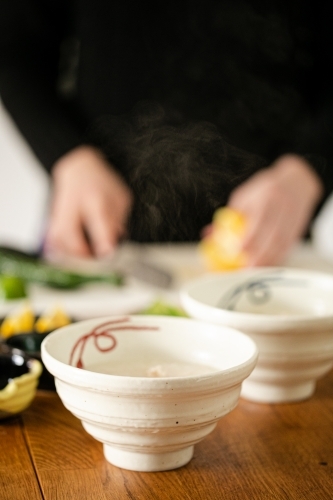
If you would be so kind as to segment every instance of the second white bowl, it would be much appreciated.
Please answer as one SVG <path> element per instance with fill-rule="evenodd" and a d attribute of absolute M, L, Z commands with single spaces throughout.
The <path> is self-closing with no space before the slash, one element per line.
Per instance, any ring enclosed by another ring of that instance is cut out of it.
<path fill-rule="evenodd" d="M 253 401 L 276 403 L 297 401 L 309 398 L 314 392 L 317 380 L 333 368 L 333 275 L 306 270 L 286 268 L 258 268 L 207 275 L 187 284 L 181 291 L 181 302 L 187 313 L 194 318 L 235 328 L 251 336 L 259 350 L 258 362 L 253 372 L 243 384 L 241 396 Z"/>

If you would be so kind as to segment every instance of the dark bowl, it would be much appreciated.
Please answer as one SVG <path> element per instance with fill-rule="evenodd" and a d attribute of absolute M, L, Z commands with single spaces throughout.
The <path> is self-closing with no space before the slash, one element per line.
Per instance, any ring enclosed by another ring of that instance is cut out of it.
<path fill-rule="evenodd" d="M 52 330 L 44 333 L 40 333 L 34 330 L 33 331 L 16 334 L 0 341 L 4 345 L 21 350 L 30 357 L 39 360 L 42 364 L 43 370 L 38 382 L 38 389 L 55 391 L 55 387 L 54 378 L 45 367 L 42 361 L 40 349 L 41 349 L 41 344 L 44 339 Z M 77 320 L 70 318 L 71 324 Z M 4 319 L 5 318 L 0 318 L 0 326 Z M 37 314 L 36 321 L 39 317 Z"/>
<path fill-rule="evenodd" d="M 8 346 L 4 345 L 0 345 L 0 390 L 4 389 L 8 385 L 9 381 L 22 375 L 29 372 L 29 363 L 30 357 L 28 356 L 22 351 L 18 349 L 13 349 Z"/>
<path fill-rule="evenodd" d="M 37 379 L 40 375 L 41 365 L 33 358 L 29 356 L 23 351 L 18 349 L 12 348 L 4 343 L 0 343 L 0 391 L 4 391 L 4 395 L 0 399 L 0 420 L 7 419 L 15 416 L 29 406 L 34 397 L 37 383 Z M 17 379 L 16 385 L 11 387 L 16 387 L 12 390 L 6 393 L 6 387 L 12 383 L 13 379 Z M 22 376 L 29 373 L 31 374 L 30 379 L 23 379 Z"/>
<path fill-rule="evenodd" d="M 44 333 L 30 332 L 28 333 L 23 333 L 14 335 L 4 340 L 4 342 L 11 347 L 19 349 L 25 352 L 31 356 L 34 357 L 40 353 L 41 344 L 44 339 L 50 332 Z"/>
<path fill-rule="evenodd" d="M 54 378 L 48 371 L 45 367 L 42 361 L 41 356 L 40 350 L 41 344 L 44 339 L 50 332 L 44 333 L 31 332 L 27 333 L 17 334 L 12 336 L 4 340 L 4 344 L 12 348 L 15 348 L 21 350 L 26 354 L 31 357 L 37 359 L 42 363 L 43 369 L 42 373 L 39 379 L 38 389 L 43 390 L 55 390 Z"/>

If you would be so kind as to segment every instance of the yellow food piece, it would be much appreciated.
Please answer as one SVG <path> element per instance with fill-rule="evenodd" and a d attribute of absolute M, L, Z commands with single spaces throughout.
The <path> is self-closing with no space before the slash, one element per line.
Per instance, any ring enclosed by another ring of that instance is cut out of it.
<path fill-rule="evenodd" d="M 57 307 L 48 314 L 43 315 L 36 320 L 35 316 L 31 307 L 26 303 L 23 308 L 17 312 L 6 317 L 3 321 L 0 327 L 0 336 L 7 339 L 13 335 L 35 331 L 39 333 L 45 333 L 61 327 L 71 323 L 71 320 L 61 308 Z"/>
<path fill-rule="evenodd" d="M 199 244 L 199 251 L 202 256 L 207 269 L 211 271 L 219 271 L 237 269 L 246 266 L 246 254 L 241 251 L 242 240 L 244 236 L 246 228 L 246 219 L 244 215 L 228 207 L 224 207 L 217 210 L 213 217 L 211 233 L 204 238 Z"/>
<path fill-rule="evenodd" d="M 71 320 L 61 308 L 55 308 L 50 314 L 39 317 L 35 324 L 35 330 L 40 333 L 44 333 L 66 325 L 71 323 Z"/>
<path fill-rule="evenodd" d="M 30 307 L 26 304 L 21 311 L 15 314 L 7 316 L 2 323 L 0 329 L 0 333 L 2 337 L 7 338 L 13 335 L 20 333 L 27 333 L 33 330 L 34 328 L 35 317 Z"/>

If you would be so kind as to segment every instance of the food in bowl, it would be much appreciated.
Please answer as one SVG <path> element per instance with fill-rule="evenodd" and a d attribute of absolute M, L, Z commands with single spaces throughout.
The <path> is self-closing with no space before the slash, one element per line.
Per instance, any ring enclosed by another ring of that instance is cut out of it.
<path fill-rule="evenodd" d="M 55 378 L 57 391 L 65 406 L 81 421 L 86 431 L 103 443 L 105 458 L 113 464 L 126 469 L 145 471 L 159 471 L 172 469 L 183 466 L 191 460 L 195 444 L 213 431 L 219 419 L 231 411 L 237 404 L 243 380 L 252 372 L 257 359 L 257 349 L 254 343 L 248 336 L 228 328 L 196 321 L 187 318 L 137 315 L 122 317 L 112 317 L 79 322 L 62 328 L 48 335 L 42 344 L 42 358 L 45 365 Z"/>
<path fill-rule="evenodd" d="M 40 333 L 46 333 L 71 323 L 71 319 L 61 307 L 56 307 L 39 316 L 36 316 L 32 308 L 28 302 L 26 302 L 17 309 L 12 312 L 3 319 L 0 324 L 0 338 L 8 338 L 14 335 L 33 332 Z"/>
<path fill-rule="evenodd" d="M 312 396 L 315 390 L 317 380 L 333 368 L 333 275 L 307 270 L 279 267 L 281 268 L 267 268 L 247 269 L 204 276 L 185 285 L 181 291 L 181 303 L 186 312 L 193 318 L 235 328 L 249 335 L 257 344 L 259 351 L 259 358 L 256 367 L 243 384 L 241 396 L 256 402 L 280 403 L 303 400 Z"/>
<path fill-rule="evenodd" d="M 68 324 L 72 322 L 72 320 L 61 307 L 57 306 L 39 316 L 35 314 L 28 301 L 16 308 L 0 322 L 0 341 L 4 345 L 21 350 L 30 357 L 36 359 L 41 362 L 41 356 L 40 351 L 41 343 L 48 334 L 55 329 Z M 38 389 L 47 390 L 55 390 L 54 378 L 42 364 L 42 372 L 39 378 L 38 385 Z"/>

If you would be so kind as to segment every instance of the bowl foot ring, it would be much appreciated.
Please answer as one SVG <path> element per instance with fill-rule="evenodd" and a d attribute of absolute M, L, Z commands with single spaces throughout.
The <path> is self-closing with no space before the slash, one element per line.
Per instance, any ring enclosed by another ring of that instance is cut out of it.
<path fill-rule="evenodd" d="M 316 386 L 316 381 L 308 381 L 292 385 L 266 384 L 253 381 L 248 379 L 243 382 L 241 393 L 241 397 L 254 402 L 271 403 L 284 403 L 302 401 L 310 398 L 314 393 Z"/>
<path fill-rule="evenodd" d="M 179 450 L 163 453 L 146 453 L 134 452 L 107 445 L 103 445 L 105 459 L 117 467 L 129 470 L 146 472 L 172 470 L 184 466 L 193 458 L 194 446 L 190 446 Z"/>

